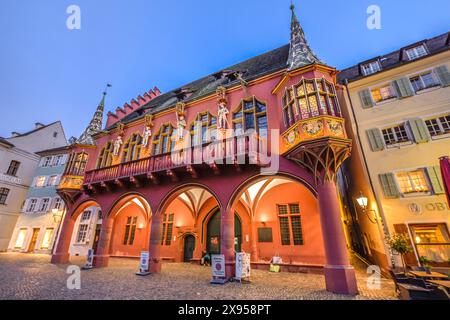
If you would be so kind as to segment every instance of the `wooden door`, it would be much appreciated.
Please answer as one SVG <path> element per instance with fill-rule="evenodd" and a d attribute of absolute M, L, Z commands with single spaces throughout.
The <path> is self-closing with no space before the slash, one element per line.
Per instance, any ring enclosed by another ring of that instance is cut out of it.
<path fill-rule="evenodd" d="M 33 234 L 30 243 L 28 251 L 29 253 L 34 252 L 34 251 L 36 247 L 37 240 L 39 233 L 40 229 L 36 228 L 37 229 L 33 229 Z"/>

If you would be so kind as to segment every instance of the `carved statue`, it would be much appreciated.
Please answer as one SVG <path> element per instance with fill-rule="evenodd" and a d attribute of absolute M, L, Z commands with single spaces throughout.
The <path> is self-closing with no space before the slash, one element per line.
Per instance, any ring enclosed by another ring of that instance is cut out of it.
<path fill-rule="evenodd" d="M 181 102 L 176 105 L 177 129 L 177 139 L 179 140 L 183 140 L 184 138 L 184 133 L 186 129 L 187 125 L 187 123 L 185 117 L 185 104 Z"/>
<path fill-rule="evenodd" d="M 146 148 L 149 146 L 149 142 L 152 135 L 151 127 L 147 126 L 146 126 L 144 130 L 142 144 L 143 147 Z"/>
<path fill-rule="evenodd" d="M 218 106 L 218 129 L 227 129 L 229 124 L 228 121 L 227 117 L 229 113 L 229 111 L 227 107 L 226 88 L 222 86 L 219 86 L 216 91 Z"/>
<path fill-rule="evenodd" d="M 120 149 L 123 143 L 122 137 L 119 135 L 116 139 L 114 143 L 113 155 L 116 156 L 118 156 L 120 152 Z"/>

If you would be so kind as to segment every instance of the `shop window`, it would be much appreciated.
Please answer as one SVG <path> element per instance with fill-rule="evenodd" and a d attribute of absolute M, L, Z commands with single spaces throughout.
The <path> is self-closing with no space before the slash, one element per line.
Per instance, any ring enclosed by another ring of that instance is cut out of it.
<path fill-rule="evenodd" d="M 403 143 L 411 142 L 411 140 L 409 136 L 408 135 L 405 124 L 404 123 L 393 127 L 386 128 L 382 130 L 383 137 L 386 145 L 387 147 Z"/>
<path fill-rule="evenodd" d="M 172 241 L 173 230 L 174 214 L 164 214 L 163 217 L 163 230 L 162 234 L 161 245 L 163 245 L 170 246 Z"/>
<path fill-rule="evenodd" d="M 236 137 L 243 134 L 250 130 L 255 130 L 258 136 L 262 137 L 267 138 L 267 129 L 268 131 L 267 122 L 266 106 L 264 103 L 260 102 L 254 97 L 247 100 L 243 100 L 237 110 L 233 114 L 233 127 Z"/>
<path fill-rule="evenodd" d="M 50 229 L 46 229 L 42 243 L 41 248 L 42 249 L 47 249 L 51 246 L 50 245 L 53 235 L 54 229 L 52 228 L 48 228 Z"/>
<path fill-rule="evenodd" d="M 385 85 L 380 87 L 374 88 L 371 90 L 373 99 L 376 103 L 378 103 L 392 99 L 398 98 L 397 97 L 396 92 L 391 84 L 387 84 Z"/>
<path fill-rule="evenodd" d="M 123 241 L 123 245 L 133 245 L 135 237 L 137 221 L 137 217 L 127 217 L 127 223 L 125 227 L 125 232 Z"/>
<path fill-rule="evenodd" d="M 17 237 L 15 245 L 15 248 L 18 249 L 22 248 L 24 244 L 27 232 L 27 229 L 20 229 L 20 230 Z"/>
<path fill-rule="evenodd" d="M 10 191 L 10 189 L 4 188 L 0 188 L 0 205 L 2 205 L 6 204 L 6 201 Z"/>
<path fill-rule="evenodd" d="M 425 120 L 426 125 L 429 132 L 432 138 L 437 138 L 443 135 L 450 134 L 450 114 L 444 116 L 436 118 Z"/>
<path fill-rule="evenodd" d="M 123 157 L 122 162 L 127 162 L 137 160 L 140 158 L 141 151 L 142 139 L 141 135 L 137 134 L 133 134 L 124 145 Z"/>
<path fill-rule="evenodd" d="M 413 241 L 416 247 L 418 256 L 426 258 L 432 262 L 440 264 L 447 265 L 450 261 L 450 236 L 446 224 L 426 224 L 422 225 L 410 225 L 410 229 L 413 239 Z"/>
<path fill-rule="evenodd" d="M 160 129 L 160 131 L 154 136 L 152 145 L 153 143 L 152 153 L 154 156 L 168 153 L 173 150 L 175 146 L 175 142 L 173 137 L 175 133 L 171 124 L 166 124 L 168 125 L 163 125 Z"/>
<path fill-rule="evenodd" d="M 417 194 L 427 194 L 430 192 L 430 188 L 428 184 L 424 168 L 412 171 L 400 172 L 395 173 L 398 184 L 400 188 L 400 192 L 404 195 Z"/>
<path fill-rule="evenodd" d="M 113 159 L 114 143 L 110 141 L 106 145 L 100 152 L 99 157 L 97 161 L 97 169 L 108 167 L 112 165 L 113 161 Z"/>
<path fill-rule="evenodd" d="M 300 212 L 300 208 L 298 204 L 290 204 L 288 205 L 277 205 L 279 222 L 280 226 L 281 242 L 282 245 L 290 245 L 292 244 L 296 246 L 304 244 Z"/>
<path fill-rule="evenodd" d="M 208 112 L 202 113 L 198 115 L 195 121 L 191 125 L 190 131 L 191 135 L 191 145 L 200 145 L 211 142 L 215 141 L 217 138 L 217 117 L 213 116 Z"/>
<path fill-rule="evenodd" d="M 273 241 L 272 228 L 265 227 L 263 228 L 258 228 L 258 242 L 261 243 L 272 243 Z"/>

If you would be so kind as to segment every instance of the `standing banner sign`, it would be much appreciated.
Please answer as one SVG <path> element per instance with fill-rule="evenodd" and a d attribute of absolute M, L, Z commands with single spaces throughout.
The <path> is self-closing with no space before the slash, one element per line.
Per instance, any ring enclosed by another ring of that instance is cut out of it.
<path fill-rule="evenodd" d="M 150 274 L 149 269 L 149 261 L 150 255 L 148 251 L 142 251 L 140 257 L 140 261 L 139 272 L 135 274 L 142 276 L 145 276 Z"/>
<path fill-rule="evenodd" d="M 94 250 L 92 249 L 88 249 L 87 258 L 87 259 L 85 266 L 81 269 L 85 270 L 88 270 L 93 268 L 94 252 Z"/>
<path fill-rule="evenodd" d="M 211 258 L 211 262 L 212 274 L 213 278 L 211 282 L 213 284 L 224 284 L 226 281 L 225 276 L 226 278 L 225 267 L 225 256 L 223 255 L 212 255 Z"/>
<path fill-rule="evenodd" d="M 250 254 L 243 252 L 239 253 L 236 253 L 236 271 L 235 279 L 239 281 L 241 281 L 244 279 L 248 279 L 250 276 L 251 267 L 251 263 Z"/>

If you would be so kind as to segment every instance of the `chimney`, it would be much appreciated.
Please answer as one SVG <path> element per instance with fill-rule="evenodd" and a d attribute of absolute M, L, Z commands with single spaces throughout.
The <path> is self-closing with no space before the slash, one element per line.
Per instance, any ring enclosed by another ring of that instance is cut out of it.
<path fill-rule="evenodd" d="M 17 132 L 13 132 L 11 133 L 12 137 L 17 137 L 21 135 L 21 134 Z"/>
<path fill-rule="evenodd" d="M 41 123 L 37 122 L 36 124 L 35 122 L 35 129 L 39 129 L 45 127 L 45 125 Z"/>

